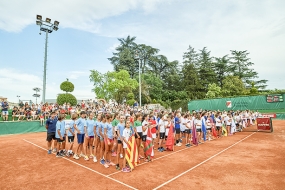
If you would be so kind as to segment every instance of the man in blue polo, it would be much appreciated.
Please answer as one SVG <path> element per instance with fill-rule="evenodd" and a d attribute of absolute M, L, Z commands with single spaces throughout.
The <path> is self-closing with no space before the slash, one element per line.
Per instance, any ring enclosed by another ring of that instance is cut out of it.
<path fill-rule="evenodd" d="M 3 121 L 8 121 L 8 110 L 9 106 L 7 102 L 8 101 L 4 101 L 4 103 L 3 101 L 1 107 L 2 105 L 2 111 Z"/>
<path fill-rule="evenodd" d="M 57 141 L 55 137 L 56 127 L 57 120 L 56 113 L 54 112 L 52 112 L 50 118 L 47 119 L 46 124 L 47 133 L 47 137 L 46 141 L 47 139 L 48 154 L 51 154 L 52 152 L 52 139 L 54 143 L 54 152 L 56 152 Z"/>

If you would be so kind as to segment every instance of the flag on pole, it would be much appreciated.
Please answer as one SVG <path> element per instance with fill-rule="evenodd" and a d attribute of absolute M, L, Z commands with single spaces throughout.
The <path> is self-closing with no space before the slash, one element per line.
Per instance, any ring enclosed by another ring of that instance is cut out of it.
<path fill-rule="evenodd" d="M 192 140 L 193 144 L 198 145 L 197 133 L 195 124 L 194 123 L 194 119 L 193 121 L 192 134 Z"/>
<path fill-rule="evenodd" d="M 202 120 L 202 128 L 203 136 L 203 140 L 206 141 L 206 132 L 207 134 L 206 127 L 206 123 L 205 125 L 206 121 L 205 123 L 205 117 L 203 117 Z"/>
<path fill-rule="evenodd" d="M 224 124 L 223 124 L 222 128 L 222 132 L 223 136 L 227 136 L 227 130 Z"/>
<path fill-rule="evenodd" d="M 171 124 L 169 130 L 166 142 L 166 146 L 167 150 L 173 151 L 174 149 L 174 141 L 173 128 L 173 124 Z"/>
<path fill-rule="evenodd" d="M 129 138 L 128 143 L 126 154 L 126 160 L 128 163 L 128 164 L 132 170 L 133 170 L 136 165 L 137 167 L 138 161 L 138 153 L 135 137 L 134 135 L 133 135 Z"/>
<path fill-rule="evenodd" d="M 213 119 L 211 116 L 210 121 L 212 128 L 212 134 L 216 139 L 217 137 L 216 127 L 213 121 Z"/>
<path fill-rule="evenodd" d="M 148 129 L 147 134 L 146 143 L 145 143 L 146 145 L 144 149 L 145 155 L 148 160 L 150 160 L 154 155 L 153 145 L 152 140 L 152 134 L 150 129 L 148 127 L 147 131 Z"/>

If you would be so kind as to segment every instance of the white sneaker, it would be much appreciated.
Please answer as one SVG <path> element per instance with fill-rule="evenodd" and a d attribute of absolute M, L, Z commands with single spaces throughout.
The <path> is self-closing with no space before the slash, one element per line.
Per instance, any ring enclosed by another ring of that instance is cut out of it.
<path fill-rule="evenodd" d="M 122 159 L 123 158 L 123 154 L 120 154 L 120 158 Z"/>
<path fill-rule="evenodd" d="M 177 146 L 179 146 L 179 147 L 183 145 L 180 143 L 178 143 Z"/>
<path fill-rule="evenodd" d="M 80 158 L 77 154 L 74 154 L 73 158 L 77 160 Z"/>
<path fill-rule="evenodd" d="M 84 155 L 84 160 L 89 161 L 89 159 L 87 155 L 85 157 Z"/>
<path fill-rule="evenodd" d="M 55 147 L 53 150 L 53 153 L 57 152 L 57 149 Z"/>
<path fill-rule="evenodd" d="M 96 156 L 95 155 L 93 158 L 93 162 L 95 162 L 96 164 L 97 160 Z"/>

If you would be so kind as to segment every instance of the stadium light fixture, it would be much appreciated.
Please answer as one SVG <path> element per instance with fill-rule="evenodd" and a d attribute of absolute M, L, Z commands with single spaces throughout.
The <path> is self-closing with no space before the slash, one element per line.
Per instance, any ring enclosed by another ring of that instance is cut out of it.
<path fill-rule="evenodd" d="M 37 20 L 42 20 L 42 16 L 40 15 L 38 15 L 36 16 Z"/>
<path fill-rule="evenodd" d="M 46 18 L 46 22 L 50 23 L 51 21 L 51 19 L 50 18 Z"/>
<path fill-rule="evenodd" d="M 42 100 L 42 102 L 45 103 L 46 87 L 46 80 L 47 62 L 47 48 L 48 38 L 48 34 L 58 30 L 59 21 L 54 21 L 54 23 L 51 23 L 51 19 L 50 18 L 46 18 L 45 21 L 43 20 L 41 15 L 37 15 L 36 17 L 37 19 L 36 24 L 40 26 L 40 33 L 39 33 L 41 36 L 41 31 L 46 33 L 45 44 L 45 48 L 44 65 L 43 83 Z"/>

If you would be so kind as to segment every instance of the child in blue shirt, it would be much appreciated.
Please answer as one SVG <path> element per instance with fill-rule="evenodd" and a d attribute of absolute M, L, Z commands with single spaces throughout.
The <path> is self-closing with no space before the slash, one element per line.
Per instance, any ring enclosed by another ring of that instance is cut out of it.
<path fill-rule="evenodd" d="M 65 126 L 64 117 L 65 117 L 62 113 L 60 116 L 59 114 L 58 120 L 56 124 L 56 128 L 55 139 L 56 137 L 58 144 L 57 142 L 57 147 L 58 153 L 57 151 L 56 157 L 63 157 L 64 155 L 63 149 L 66 147 L 64 147 L 65 139 Z"/>
<path fill-rule="evenodd" d="M 72 114 L 71 118 L 72 120 L 69 124 L 69 128 L 67 130 L 68 139 L 69 145 L 70 143 L 69 149 L 67 153 L 67 156 L 73 155 L 73 151 L 72 150 L 74 142 L 75 131 L 74 126 L 76 120 L 78 116 L 75 112 L 74 114 Z"/>
<path fill-rule="evenodd" d="M 75 159 L 79 159 L 78 153 L 83 151 L 84 155 L 80 155 L 83 156 L 85 160 L 89 160 L 88 156 L 86 154 L 86 150 L 83 145 L 84 141 L 85 134 L 87 136 L 88 136 L 87 131 L 87 126 L 86 121 L 85 119 L 86 115 L 85 111 L 81 111 L 80 114 L 80 118 L 75 121 L 74 127 L 77 132 L 77 136 L 78 146 L 76 150 L 76 152 L 73 157 Z"/>

